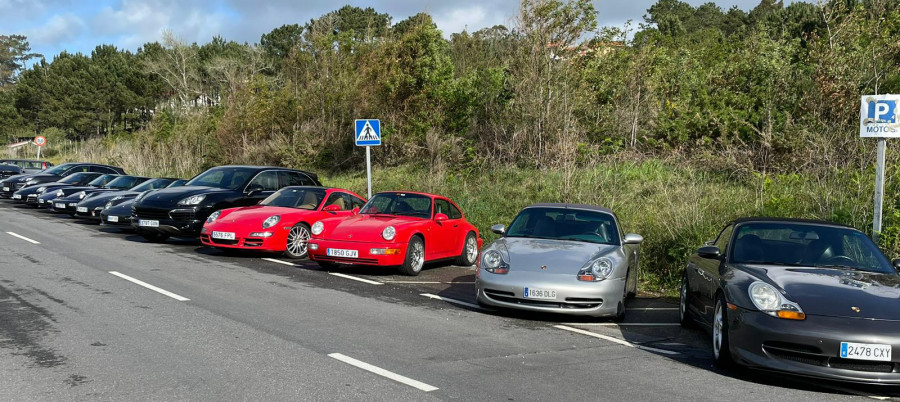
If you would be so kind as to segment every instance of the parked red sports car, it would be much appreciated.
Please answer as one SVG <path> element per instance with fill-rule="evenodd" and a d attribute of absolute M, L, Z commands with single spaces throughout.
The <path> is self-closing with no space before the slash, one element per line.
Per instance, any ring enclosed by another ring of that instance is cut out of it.
<path fill-rule="evenodd" d="M 201 232 L 201 241 L 204 245 L 222 248 L 257 250 L 280 252 L 291 258 L 304 258 L 307 253 L 307 242 L 310 237 L 310 224 L 326 218 L 344 216 L 348 216 L 365 204 L 365 199 L 352 192 L 340 189 L 306 186 L 294 186 L 281 189 L 254 206 L 226 209 L 213 212 L 205 222 Z"/>
<path fill-rule="evenodd" d="M 447 198 L 431 194 L 407 192 L 381 192 L 372 197 L 359 213 L 348 217 L 324 219 L 313 224 L 311 228 L 312 237 L 309 242 L 309 257 L 328 270 L 339 264 L 348 264 L 382 266 L 400 266 L 400 271 L 407 275 L 418 275 L 426 261 L 455 258 L 458 265 L 469 266 L 474 264 L 482 243 L 478 230 L 466 220 L 459 207 Z"/>

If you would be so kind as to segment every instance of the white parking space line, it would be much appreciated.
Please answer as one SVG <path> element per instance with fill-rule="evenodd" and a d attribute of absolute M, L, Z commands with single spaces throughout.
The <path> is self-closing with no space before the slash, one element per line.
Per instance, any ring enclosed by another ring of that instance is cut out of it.
<path fill-rule="evenodd" d="M 563 323 L 563 325 L 588 326 L 602 326 L 607 327 L 630 326 L 680 326 L 680 323 L 620 323 L 607 322 L 603 323 Z"/>
<path fill-rule="evenodd" d="M 331 353 L 328 356 L 340 361 L 370 372 L 390 379 L 426 392 L 438 390 L 439 388 L 430 385 L 389 371 L 347 356 L 339 353 Z"/>
<path fill-rule="evenodd" d="M 126 280 L 144 287 L 175 299 L 179 301 L 189 301 L 190 299 L 184 297 L 139 280 L 115 271 L 109 271 L 109 273 Z"/>
<path fill-rule="evenodd" d="M 419 295 L 430 298 L 464 306 L 481 310 L 485 309 L 475 304 L 455 299 L 449 298 L 427 293 L 424 293 Z"/>
<path fill-rule="evenodd" d="M 626 310 L 633 311 L 677 311 L 680 309 L 678 308 L 629 308 Z"/>
<path fill-rule="evenodd" d="M 414 281 L 392 280 L 385 280 L 384 283 L 401 284 L 475 284 L 474 281 L 469 282 L 441 281 Z"/>
<path fill-rule="evenodd" d="M 296 267 L 300 267 L 300 265 L 289 262 L 276 259 L 272 258 L 262 258 L 262 260 L 277 263 L 284 265 Z"/>
<path fill-rule="evenodd" d="M 18 234 L 13 232 L 6 232 L 7 234 L 25 241 L 29 242 L 33 244 L 42 244 L 39 242 L 34 240 Z"/>
<path fill-rule="evenodd" d="M 331 275 L 340 277 L 357 281 L 374 285 L 383 285 L 384 283 L 376 281 L 366 279 L 353 276 L 340 273 L 332 272 L 327 272 Z"/>
<path fill-rule="evenodd" d="M 605 340 L 625 346 L 631 347 L 654 352 L 671 355 L 678 355 L 681 353 L 673 351 L 644 346 L 636 344 L 620 339 L 613 337 L 595 333 L 590 331 L 584 330 L 563 325 L 554 325 L 554 328 L 556 328 Z"/>

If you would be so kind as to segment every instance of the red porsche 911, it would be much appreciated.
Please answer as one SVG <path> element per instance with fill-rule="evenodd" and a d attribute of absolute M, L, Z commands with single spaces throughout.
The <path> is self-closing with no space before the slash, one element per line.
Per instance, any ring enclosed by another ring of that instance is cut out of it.
<path fill-rule="evenodd" d="M 350 191 L 341 189 L 306 186 L 294 186 L 281 189 L 254 206 L 225 209 L 214 212 L 208 217 L 202 229 L 200 238 L 204 245 L 221 248 L 255 250 L 282 252 L 289 258 L 304 258 L 307 254 L 307 242 L 310 237 L 310 225 L 326 218 L 348 216 L 365 204 L 365 199 Z"/>
<path fill-rule="evenodd" d="M 374 195 L 359 213 L 348 217 L 324 219 L 314 223 L 311 228 L 312 237 L 309 242 L 309 257 L 327 270 L 339 264 L 382 266 L 399 266 L 402 274 L 418 276 L 425 262 L 446 259 L 454 259 L 458 265 L 469 266 L 474 264 L 482 243 L 478 230 L 466 220 L 459 207 L 447 198 L 432 194 L 405 192 L 384 192 Z"/>

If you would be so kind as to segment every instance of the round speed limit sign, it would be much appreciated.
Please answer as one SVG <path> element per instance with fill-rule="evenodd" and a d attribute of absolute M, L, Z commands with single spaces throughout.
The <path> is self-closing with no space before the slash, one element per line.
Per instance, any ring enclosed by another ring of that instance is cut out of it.
<path fill-rule="evenodd" d="M 45 137 L 41 136 L 36 136 L 33 141 L 33 143 L 39 147 L 46 145 L 46 141 Z"/>

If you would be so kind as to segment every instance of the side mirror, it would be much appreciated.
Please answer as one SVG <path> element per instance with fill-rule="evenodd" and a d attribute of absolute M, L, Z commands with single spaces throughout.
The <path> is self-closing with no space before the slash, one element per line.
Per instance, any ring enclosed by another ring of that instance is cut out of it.
<path fill-rule="evenodd" d="M 698 249 L 697 253 L 701 258 L 710 259 L 719 259 L 721 255 L 721 250 L 716 246 L 711 245 L 707 246 L 703 246 Z"/>
<path fill-rule="evenodd" d="M 448 220 L 449 218 L 446 214 L 440 213 L 439 213 L 435 215 L 434 220 L 437 222 L 442 222 Z"/>
<path fill-rule="evenodd" d="M 896 259 L 895 258 L 892 262 L 892 266 L 893 265 L 895 269 L 900 270 L 900 258 Z"/>
<path fill-rule="evenodd" d="M 323 209 L 323 211 L 328 212 L 336 212 L 341 210 L 340 206 L 332 204 L 332 205 L 325 206 Z"/>
<path fill-rule="evenodd" d="M 504 235 L 506 231 L 505 230 L 505 225 L 500 224 L 496 224 L 490 227 L 492 232 L 500 235 Z"/>
<path fill-rule="evenodd" d="M 256 184 L 248 187 L 245 193 L 246 195 L 251 196 L 255 194 L 264 190 L 264 188 L 260 185 L 256 185 Z"/>
<path fill-rule="evenodd" d="M 352 215 L 358 215 L 360 211 L 360 208 L 356 207 L 351 210 Z"/>
<path fill-rule="evenodd" d="M 642 243 L 644 239 L 641 235 L 635 234 L 626 234 L 624 238 L 624 243 L 627 244 L 638 244 Z"/>

